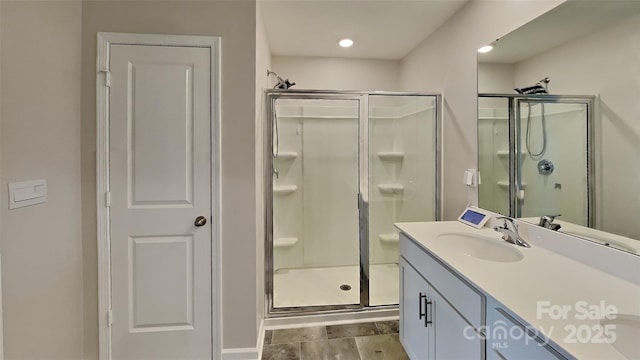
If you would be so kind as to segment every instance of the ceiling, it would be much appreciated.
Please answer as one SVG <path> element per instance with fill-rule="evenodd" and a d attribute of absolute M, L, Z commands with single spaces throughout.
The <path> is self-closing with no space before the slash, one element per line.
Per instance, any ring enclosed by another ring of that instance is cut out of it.
<path fill-rule="evenodd" d="M 449 18 L 469 0 L 260 0 L 261 8 L 272 55 L 279 56 L 306 56 L 384 59 L 402 59 Z M 340 48 L 337 44 L 338 38 L 351 37 L 356 43 L 350 48 Z"/>
<path fill-rule="evenodd" d="M 537 18 L 499 39 L 492 51 L 484 54 L 478 54 L 478 61 L 484 63 L 516 63 L 552 49 L 570 41 L 605 28 L 630 16 L 640 13 L 640 0 L 570 0 L 547 13 Z"/>

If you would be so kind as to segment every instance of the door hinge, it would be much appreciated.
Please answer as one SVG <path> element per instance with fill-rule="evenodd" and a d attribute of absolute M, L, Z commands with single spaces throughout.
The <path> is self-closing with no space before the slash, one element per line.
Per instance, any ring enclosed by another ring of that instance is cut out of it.
<path fill-rule="evenodd" d="M 105 85 L 108 87 L 112 86 L 111 85 L 111 79 L 110 70 L 108 69 L 102 69 L 104 70 L 100 70 L 105 74 Z"/>
<path fill-rule="evenodd" d="M 111 194 L 110 192 L 106 192 L 105 195 L 105 203 L 106 207 L 111 207 Z"/>
<path fill-rule="evenodd" d="M 111 308 L 107 313 L 107 323 L 108 327 L 111 327 L 113 323 L 113 311 Z"/>

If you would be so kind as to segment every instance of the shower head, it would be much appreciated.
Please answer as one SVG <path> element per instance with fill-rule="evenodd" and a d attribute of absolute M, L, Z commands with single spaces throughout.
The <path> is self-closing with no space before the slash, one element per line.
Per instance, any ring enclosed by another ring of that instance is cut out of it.
<path fill-rule="evenodd" d="M 527 87 L 520 88 L 516 88 L 514 89 L 517 93 L 530 95 L 531 94 L 548 94 L 548 85 L 550 81 L 550 77 L 545 77 L 537 83 L 535 85 Z"/>
<path fill-rule="evenodd" d="M 548 77 L 546 77 L 544 78 L 538 82 L 538 84 L 542 84 L 544 86 L 546 94 L 547 92 L 548 94 L 548 85 L 550 81 L 550 78 Z"/>
<path fill-rule="evenodd" d="M 289 79 L 284 79 L 284 80 L 277 76 L 278 82 L 274 87 L 276 89 L 281 89 L 286 90 L 295 85 L 295 82 L 293 83 L 288 80 Z"/>
<path fill-rule="evenodd" d="M 274 87 L 274 89 L 281 89 L 286 90 L 295 85 L 295 82 L 290 82 L 289 79 L 283 79 L 276 73 L 272 71 L 268 70 L 267 71 L 267 76 L 269 76 L 273 75 L 277 78 L 277 83 Z"/>
<path fill-rule="evenodd" d="M 546 94 L 548 93 L 545 87 L 539 83 L 537 84 L 532 86 L 520 88 L 516 88 L 514 89 L 517 93 L 530 95 L 531 94 Z"/>

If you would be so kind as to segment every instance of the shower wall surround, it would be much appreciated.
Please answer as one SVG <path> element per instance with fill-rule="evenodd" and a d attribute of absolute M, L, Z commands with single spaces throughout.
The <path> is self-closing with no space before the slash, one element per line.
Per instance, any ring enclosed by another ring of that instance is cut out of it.
<path fill-rule="evenodd" d="M 330 100 L 324 101 L 322 105 L 297 100 L 281 99 L 276 108 L 279 138 L 273 164 L 278 174 L 274 181 L 274 270 L 323 266 L 357 265 L 359 260 L 358 251 L 358 217 L 356 196 L 358 185 L 358 105 L 356 101 L 345 104 L 343 100 L 336 104 Z"/>
<path fill-rule="evenodd" d="M 282 99 L 276 110 L 279 134 L 277 154 L 273 161 L 278 174 L 274 181 L 274 248 L 279 253 L 274 258 L 274 269 L 354 265 L 359 265 L 357 195 L 358 189 L 358 104 L 332 106 L 331 100 L 320 106 Z M 372 96 L 370 102 L 369 122 L 370 134 L 370 235 L 370 263 L 398 263 L 397 231 L 393 226 L 394 222 L 422 221 L 435 218 L 435 167 L 426 165 L 433 162 L 433 143 L 425 140 L 435 137 L 433 123 L 424 120 L 435 118 L 435 103 L 430 99 L 409 99 L 397 97 Z M 350 208 L 354 211 L 340 211 Z"/>

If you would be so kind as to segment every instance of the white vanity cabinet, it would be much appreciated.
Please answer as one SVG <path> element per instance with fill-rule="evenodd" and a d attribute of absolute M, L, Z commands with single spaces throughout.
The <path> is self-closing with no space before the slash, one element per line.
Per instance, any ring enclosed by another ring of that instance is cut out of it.
<path fill-rule="evenodd" d="M 639 265 L 637 256 L 573 238 L 532 224 L 520 223 L 520 228 L 531 246 L 526 248 L 507 243 L 491 228 L 476 229 L 456 221 L 399 223 L 394 225 L 401 231 L 400 238 L 400 338 L 411 360 L 514 360 L 637 359 L 638 331 L 636 326 L 640 318 L 640 277 L 627 271 Z M 579 249 L 578 255 L 571 252 L 573 248 Z M 617 316 L 610 318 L 612 310 Z"/>
<path fill-rule="evenodd" d="M 476 332 L 484 323 L 484 315 L 485 297 L 447 269 L 403 234 L 401 234 L 400 283 L 400 340 L 411 360 L 446 359 L 484 359 L 484 341 Z"/>

